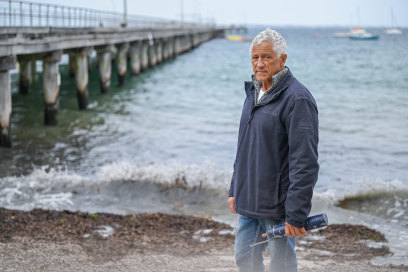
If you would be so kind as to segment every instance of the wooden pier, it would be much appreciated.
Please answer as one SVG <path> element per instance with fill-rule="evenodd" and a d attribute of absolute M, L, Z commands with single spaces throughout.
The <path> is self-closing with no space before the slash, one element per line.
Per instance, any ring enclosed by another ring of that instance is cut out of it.
<path fill-rule="evenodd" d="M 74 79 L 76 84 L 78 104 L 80 110 L 86 109 L 88 104 L 88 89 L 90 57 L 96 50 L 101 93 L 109 93 L 111 82 L 112 63 L 117 66 L 118 80 L 119 84 L 123 84 L 128 74 L 135 75 L 162 62 L 175 57 L 198 46 L 202 43 L 225 34 L 225 29 L 210 25 L 196 24 L 102 11 L 20 1 L 10 1 L 0 0 L 0 45 L 0 147 L 11 147 L 11 129 L 10 118 L 12 110 L 10 72 L 19 62 L 19 93 L 23 95 L 29 92 L 30 84 L 36 74 L 35 61 L 43 62 L 44 124 L 52 126 L 58 125 L 59 91 L 61 80 L 59 69 L 59 63 L 63 54 L 69 54 L 69 73 Z"/>

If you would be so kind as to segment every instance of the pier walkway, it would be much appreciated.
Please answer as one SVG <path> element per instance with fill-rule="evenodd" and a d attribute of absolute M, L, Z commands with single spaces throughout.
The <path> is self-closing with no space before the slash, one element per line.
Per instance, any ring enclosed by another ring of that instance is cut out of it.
<path fill-rule="evenodd" d="M 12 1 L 0 0 L 0 146 L 11 147 L 11 129 L 10 118 L 12 110 L 10 73 L 19 63 L 19 93 L 23 95 L 29 92 L 30 83 L 36 78 L 36 61 L 43 61 L 44 124 L 52 126 L 58 125 L 59 93 L 61 78 L 59 71 L 59 63 L 63 54 L 69 54 L 69 73 L 75 79 L 79 109 L 86 109 L 88 104 L 88 86 L 91 57 L 95 51 L 96 56 L 101 93 L 108 93 L 110 88 L 112 65 L 116 65 L 119 84 L 124 84 L 127 74 L 137 75 L 145 70 L 194 48 L 204 42 L 217 37 L 224 36 L 226 30 L 209 24 L 199 24 L 167 20 L 149 17 L 57 5 L 43 4 L 24 1 Z"/>

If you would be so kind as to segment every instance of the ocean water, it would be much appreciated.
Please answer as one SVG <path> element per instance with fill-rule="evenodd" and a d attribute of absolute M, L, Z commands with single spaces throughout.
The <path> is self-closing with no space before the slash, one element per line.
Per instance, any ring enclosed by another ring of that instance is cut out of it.
<path fill-rule="evenodd" d="M 237 217 L 229 212 L 226 201 L 236 149 L 239 120 L 245 94 L 242 82 L 250 80 L 251 68 L 248 42 L 231 42 L 224 39 L 214 39 L 189 52 L 134 77 L 128 77 L 125 86 L 117 87 L 117 78 L 113 76 L 111 94 L 100 95 L 96 66 L 91 70 L 89 87 L 90 99 L 89 110 L 78 111 L 74 81 L 68 76 L 66 56 L 61 63 L 60 125 L 56 127 L 43 127 L 43 113 L 41 65 L 38 61 L 38 81 L 31 86 L 30 93 L 24 96 L 18 94 L 18 74 L 12 73 L 13 110 L 12 117 L 12 149 L 0 149 L 0 207 L 28 210 L 35 208 L 126 214 L 141 212 L 160 212 L 202 215 L 236 226 Z M 313 200 L 313 213 L 326 212 L 331 222 L 363 224 L 385 233 L 394 256 L 373 259 L 374 264 L 408 264 L 408 67 L 408 30 L 404 30 L 404 34 L 394 37 L 381 34 L 378 41 L 353 41 L 333 38 L 333 33 L 345 30 L 325 28 L 276 28 L 286 38 L 288 46 L 287 65 L 295 76 L 313 93 L 319 108 L 320 130 L 319 161 L 321 168 Z M 246 35 L 251 38 L 263 27 L 252 27 Z M 382 34 L 384 29 L 369 29 Z"/>

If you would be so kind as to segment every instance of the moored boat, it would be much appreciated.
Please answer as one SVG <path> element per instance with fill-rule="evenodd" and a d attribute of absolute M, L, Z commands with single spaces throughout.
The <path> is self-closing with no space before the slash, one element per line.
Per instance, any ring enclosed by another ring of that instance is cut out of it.
<path fill-rule="evenodd" d="M 232 41 L 249 41 L 249 38 L 243 36 L 237 35 L 227 35 L 226 38 L 227 40 Z"/>
<path fill-rule="evenodd" d="M 385 34 L 392 35 L 398 35 L 402 34 L 402 31 L 400 29 L 396 28 L 389 28 L 391 29 L 387 29 L 383 32 L 385 32 Z"/>
<path fill-rule="evenodd" d="M 370 33 L 366 30 L 359 27 L 356 27 L 352 29 L 349 36 L 349 39 L 354 40 L 377 40 L 379 37 L 379 35 L 371 33 Z"/>

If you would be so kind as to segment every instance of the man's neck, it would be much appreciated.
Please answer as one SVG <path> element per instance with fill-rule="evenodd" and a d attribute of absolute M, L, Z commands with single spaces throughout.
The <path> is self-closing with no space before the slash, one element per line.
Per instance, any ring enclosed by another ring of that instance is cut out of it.
<path fill-rule="evenodd" d="M 267 91 L 270 89 L 273 83 L 273 79 L 271 78 L 266 81 L 263 81 L 262 84 L 262 91 L 266 92 Z"/>

